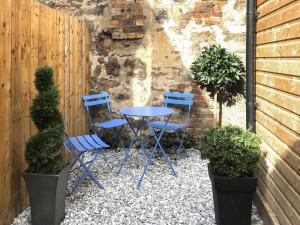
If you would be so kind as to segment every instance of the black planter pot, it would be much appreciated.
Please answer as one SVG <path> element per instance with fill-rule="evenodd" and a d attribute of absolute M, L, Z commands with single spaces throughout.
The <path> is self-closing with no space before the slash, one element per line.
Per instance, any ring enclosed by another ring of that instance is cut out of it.
<path fill-rule="evenodd" d="M 69 173 L 71 165 L 69 165 L 57 175 L 48 175 L 40 174 L 24 173 L 23 175 L 27 188 L 29 196 L 31 209 L 31 219 L 33 225 L 59 225 L 63 219 L 65 215 L 65 204 L 66 190 Z"/>
<path fill-rule="evenodd" d="M 235 178 L 229 178 L 212 175 L 211 171 L 210 166 L 208 166 L 209 174 L 212 184 L 213 196 L 215 213 L 215 217 L 217 225 L 250 225 L 251 221 L 252 205 L 253 195 L 256 189 L 257 180 L 255 177 Z"/>

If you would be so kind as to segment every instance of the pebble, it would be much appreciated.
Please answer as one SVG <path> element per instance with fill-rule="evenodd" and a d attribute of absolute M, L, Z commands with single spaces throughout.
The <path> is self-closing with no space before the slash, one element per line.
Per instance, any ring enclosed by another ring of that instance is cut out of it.
<path fill-rule="evenodd" d="M 179 161 L 176 167 L 177 177 L 172 176 L 162 157 L 156 157 L 151 168 L 145 176 L 140 190 L 136 188 L 136 181 L 126 173 L 131 173 L 136 179 L 141 172 L 145 159 L 139 154 L 134 154 L 127 163 L 122 173 L 117 177 L 116 171 L 124 152 L 116 150 L 111 150 L 107 154 L 110 158 L 109 163 L 99 159 L 94 165 L 92 169 L 104 186 L 104 190 L 99 189 L 91 180 L 85 179 L 79 190 L 72 195 L 66 198 L 66 213 L 65 218 L 60 225 L 119 225 L 123 224 L 128 225 L 138 225 L 142 224 L 153 225 L 176 225 L 180 224 L 193 225 L 215 225 L 213 201 L 211 185 L 207 169 L 207 161 L 201 159 L 199 150 L 189 149 L 189 157 L 182 157 Z M 27 208 L 15 218 L 12 225 L 30 225 L 30 208 Z M 256 208 L 253 205 L 252 216 L 252 225 L 263 225 Z M 69 183 L 75 179 L 75 173 L 71 173 Z"/>

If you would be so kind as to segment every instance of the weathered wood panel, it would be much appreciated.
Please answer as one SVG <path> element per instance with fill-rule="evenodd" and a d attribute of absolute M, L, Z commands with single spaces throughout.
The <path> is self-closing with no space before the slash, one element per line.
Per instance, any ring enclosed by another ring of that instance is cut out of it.
<path fill-rule="evenodd" d="M 259 58 L 268 58 L 281 57 L 281 58 L 285 57 L 289 57 L 289 58 L 293 57 L 297 58 L 300 57 L 300 39 L 295 39 L 297 40 L 292 40 L 284 41 L 276 43 L 272 43 L 263 45 L 257 46 L 256 51 L 256 57 Z"/>
<path fill-rule="evenodd" d="M 300 0 L 275 0 L 261 1 L 257 0 L 257 10 L 260 14 L 257 21 L 256 50 L 256 101 L 258 106 L 256 112 L 256 131 L 263 141 L 262 148 L 265 156 L 261 159 L 258 172 L 258 199 L 261 199 L 260 205 L 265 208 L 264 212 L 269 212 L 272 224 L 280 224 L 284 225 L 288 224 L 295 225 L 300 224 L 300 127 L 300 50 Z"/>
<path fill-rule="evenodd" d="M 11 111 L 12 100 L 11 97 L 11 61 L 12 31 L 11 4 L 11 0 L 1 2 L 1 8 L 6 10 L 0 10 L 0 125 L 1 123 L 0 138 L 1 147 L 0 156 L 1 161 L 0 166 L 0 191 L 1 195 L 0 200 L 0 219 L 1 223 L 9 224 L 11 220 L 11 197 L 12 193 L 11 186 L 11 178 L 12 168 L 10 163 L 12 155 L 11 148 L 11 141 L 10 137 L 11 129 L 11 124 L 10 124 L 12 116 Z"/>
<path fill-rule="evenodd" d="M 88 34 L 84 33 L 88 31 L 88 25 L 86 21 L 80 21 L 74 17 L 69 16 L 41 4 L 36 0 L 6 0 L 1 2 L 0 13 L 0 117 L 2 128 L 0 132 L 0 143 L 1 147 L 0 156 L 0 225 L 6 225 L 11 223 L 13 218 L 23 209 L 29 205 L 26 188 L 21 175 L 27 167 L 24 157 L 25 144 L 29 137 L 38 131 L 30 119 L 30 106 L 36 94 L 34 83 L 34 74 L 37 67 L 47 65 L 55 68 L 55 81 L 60 91 L 61 98 L 60 110 L 66 122 L 66 130 L 69 135 L 81 134 L 86 132 L 86 114 L 82 111 L 81 96 L 88 93 L 88 78 L 89 45 L 87 40 Z M 75 49 L 72 53 L 72 79 L 70 79 L 70 38 Z M 75 25 L 76 34 L 70 37 L 70 19 Z M 68 129 L 70 124 L 74 127 L 72 131 Z M 72 115 L 69 109 L 72 104 Z"/>
<path fill-rule="evenodd" d="M 256 44 L 258 45 L 268 43 L 283 41 L 298 38 L 300 37 L 300 21 L 298 18 L 298 20 L 275 27 L 261 32 L 258 32 L 256 38 Z"/>
<path fill-rule="evenodd" d="M 266 16 L 262 14 L 261 15 L 257 22 L 257 31 L 261 31 L 264 30 L 283 24 L 287 23 L 296 19 L 299 18 L 300 12 L 300 3 L 299 0 L 295 1 L 291 4 L 289 4 L 279 10 L 274 11 L 270 14 Z"/>
<path fill-rule="evenodd" d="M 285 74 L 287 75 L 300 76 L 300 59 L 298 58 L 288 58 L 290 59 L 284 58 L 265 58 L 267 59 L 258 58 L 256 61 L 256 70 L 268 72 Z"/>

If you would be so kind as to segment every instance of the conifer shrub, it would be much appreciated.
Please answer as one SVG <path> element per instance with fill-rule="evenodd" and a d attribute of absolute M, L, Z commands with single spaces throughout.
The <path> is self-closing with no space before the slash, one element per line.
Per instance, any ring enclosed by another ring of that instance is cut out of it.
<path fill-rule="evenodd" d="M 25 158 L 29 165 L 27 171 L 29 173 L 52 174 L 58 174 L 66 165 L 66 164 L 61 155 L 60 150 L 62 147 L 65 133 L 62 116 L 58 109 L 60 98 L 59 92 L 54 83 L 53 77 L 54 71 L 51 67 L 45 66 L 37 69 L 35 75 L 36 77 L 34 82 L 38 93 L 34 99 L 30 109 L 30 115 L 38 130 L 37 134 L 33 135 L 27 142 L 25 148 Z"/>

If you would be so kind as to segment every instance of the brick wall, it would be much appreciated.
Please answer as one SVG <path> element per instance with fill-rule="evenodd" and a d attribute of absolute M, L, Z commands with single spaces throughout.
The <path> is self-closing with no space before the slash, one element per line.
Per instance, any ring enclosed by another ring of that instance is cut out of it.
<path fill-rule="evenodd" d="M 114 0 L 111 6 L 111 12 L 112 14 L 111 19 L 112 35 L 113 39 L 130 39 L 143 38 L 145 34 L 144 23 L 145 17 L 143 13 L 143 0 Z"/>

